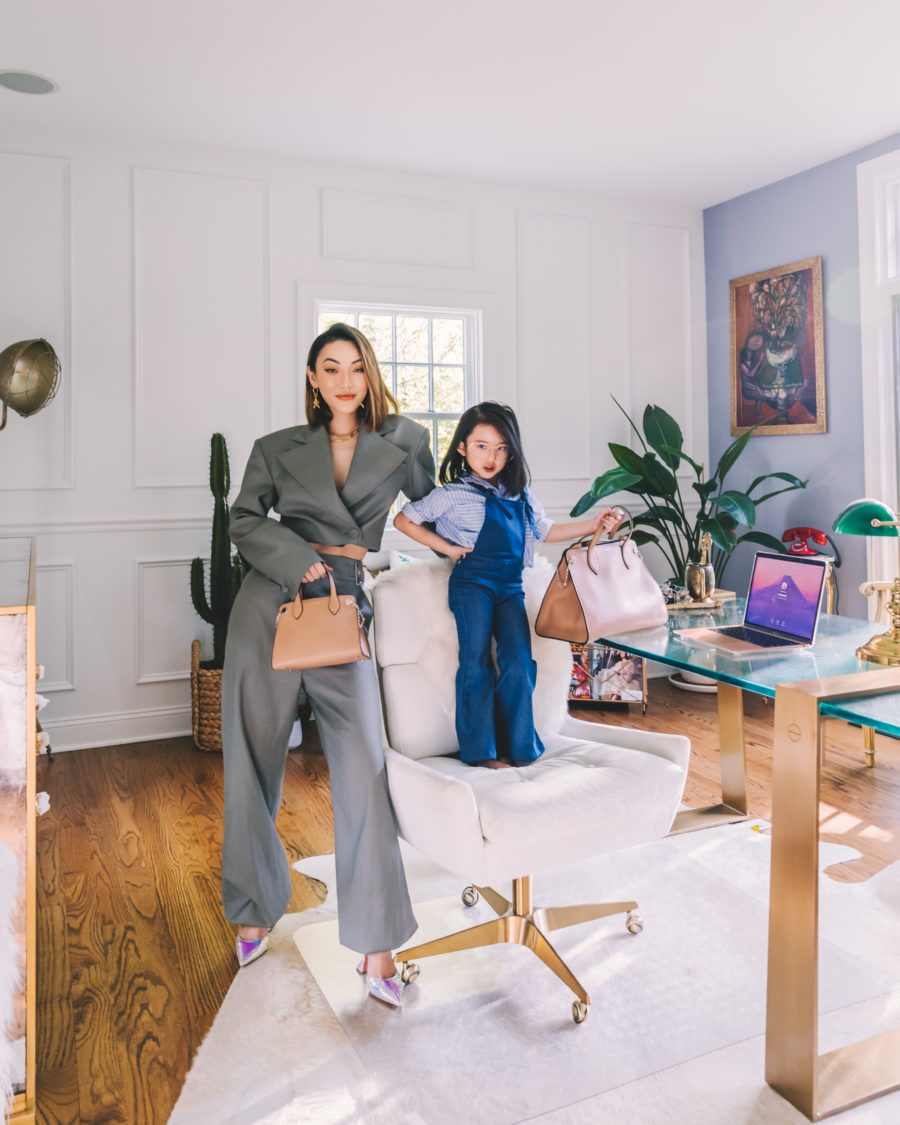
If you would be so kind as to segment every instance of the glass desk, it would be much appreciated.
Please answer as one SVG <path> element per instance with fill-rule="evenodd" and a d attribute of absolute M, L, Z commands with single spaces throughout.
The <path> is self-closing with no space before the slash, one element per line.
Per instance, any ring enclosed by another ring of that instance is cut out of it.
<path fill-rule="evenodd" d="M 672 614 L 669 626 L 600 638 L 603 642 L 675 667 L 709 675 L 718 682 L 723 805 L 678 815 L 673 832 L 740 818 L 746 813 L 741 691 L 748 690 L 774 699 L 772 799 L 772 851 L 769 905 L 769 935 L 765 1081 L 810 1119 L 815 1121 L 900 1087 L 900 1027 L 824 1054 L 818 1054 L 818 896 L 819 773 L 822 759 L 824 719 L 834 716 L 900 738 L 900 670 L 857 660 L 854 649 L 878 630 L 872 622 L 823 614 L 815 645 L 790 655 L 735 657 L 674 635 L 673 629 L 740 622 L 744 603 L 739 600 L 709 614 Z"/>
<path fill-rule="evenodd" d="M 701 673 L 719 682 L 718 702 L 722 804 L 679 812 L 672 831 L 676 833 L 739 820 L 747 817 L 743 724 L 742 689 L 774 699 L 778 684 L 837 676 L 880 667 L 857 660 L 854 650 L 880 629 L 872 622 L 822 613 L 814 646 L 788 653 L 736 657 L 676 634 L 675 630 L 742 623 L 745 599 L 733 599 L 706 614 L 694 611 L 670 614 L 668 625 L 629 633 L 610 634 L 597 640 L 678 669 Z"/>

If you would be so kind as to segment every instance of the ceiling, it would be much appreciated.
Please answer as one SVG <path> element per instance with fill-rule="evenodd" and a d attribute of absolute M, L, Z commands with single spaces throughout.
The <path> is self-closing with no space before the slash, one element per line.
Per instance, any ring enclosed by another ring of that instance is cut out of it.
<path fill-rule="evenodd" d="M 55 95 L 29 96 L 0 89 L 0 133 L 43 131 L 223 147 L 453 176 L 662 200 L 703 208 L 805 169 L 900 131 L 900 4 L 895 0 L 625 0 L 380 0 L 3 0 L 0 4 L 0 69 L 25 69 L 53 78 L 61 87 Z"/>

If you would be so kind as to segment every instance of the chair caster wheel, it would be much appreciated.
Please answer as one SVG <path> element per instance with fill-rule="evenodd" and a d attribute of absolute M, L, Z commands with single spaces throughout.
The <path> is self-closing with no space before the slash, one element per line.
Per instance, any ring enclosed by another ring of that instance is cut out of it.
<path fill-rule="evenodd" d="M 643 931 L 643 922 L 639 916 L 632 912 L 628 912 L 626 919 L 626 927 L 629 933 L 637 934 Z"/>
<path fill-rule="evenodd" d="M 474 886 L 470 885 L 465 888 L 461 895 L 462 902 L 464 906 L 469 907 L 473 906 L 478 902 L 480 895 Z"/>
<path fill-rule="evenodd" d="M 572 1014 L 574 1022 L 577 1024 L 584 1022 L 587 1017 L 589 1008 L 587 1004 L 581 1001 L 575 1000 L 572 1005 Z"/>
<path fill-rule="evenodd" d="M 412 984 L 419 976 L 420 971 L 418 965 L 414 963 L 404 963 L 401 973 L 401 981 L 405 984 Z"/>

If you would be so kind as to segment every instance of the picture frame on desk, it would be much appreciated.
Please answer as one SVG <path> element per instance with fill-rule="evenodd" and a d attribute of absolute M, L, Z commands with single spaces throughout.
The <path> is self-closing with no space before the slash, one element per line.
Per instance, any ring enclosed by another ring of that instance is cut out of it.
<path fill-rule="evenodd" d="M 572 675 L 568 698 L 570 702 L 608 706 L 627 705 L 634 702 L 641 702 L 643 714 L 647 711 L 647 693 L 646 661 L 642 658 L 602 644 L 590 643 L 584 645 L 572 644 Z"/>

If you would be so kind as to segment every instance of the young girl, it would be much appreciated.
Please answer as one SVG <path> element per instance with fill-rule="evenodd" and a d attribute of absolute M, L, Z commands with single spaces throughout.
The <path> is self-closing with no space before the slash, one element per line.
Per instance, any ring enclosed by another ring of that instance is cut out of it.
<path fill-rule="evenodd" d="M 418 501 L 407 503 L 395 519 L 395 526 L 411 538 L 457 561 L 449 579 L 449 604 L 456 620 L 459 638 L 459 667 L 456 679 L 456 730 L 463 762 L 491 768 L 526 765 L 539 757 L 544 749 L 533 723 L 532 700 L 536 676 L 522 586 L 522 568 L 533 564 L 534 539 L 557 543 L 593 533 L 601 525 L 610 532 L 619 521 L 619 514 L 610 508 L 589 519 L 564 523 L 552 523 L 527 486 L 530 476 L 522 451 L 518 422 L 510 406 L 484 401 L 463 413 L 439 471 L 442 486 Z M 499 674 L 495 673 L 491 655 L 491 636 L 495 638 Z M 419 525 L 433 523 L 435 531 Z"/>

